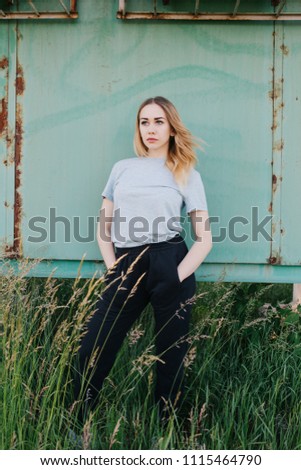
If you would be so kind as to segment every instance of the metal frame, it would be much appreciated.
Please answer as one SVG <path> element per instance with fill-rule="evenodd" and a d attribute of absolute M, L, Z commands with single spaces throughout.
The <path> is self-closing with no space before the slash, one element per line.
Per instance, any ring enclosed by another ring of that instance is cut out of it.
<path fill-rule="evenodd" d="M 12 10 L 11 7 L 7 10 L 0 10 L 0 20 L 32 20 L 55 19 L 73 20 L 78 18 L 77 5 L 77 0 L 55 0 L 55 1 L 61 9 L 57 11 L 38 11 L 38 10 L 33 0 L 27 0 L 27 2 L 30 10 L 26 11 Z M 14 5 L 13 1 L 9 0 L 7 2 L 9 7 Z"/>
<path fill-rule="evenodd" d="M 254 12 L 246 13 L 239 13 L 239 7 L 242 0 L 233 0 L 234 3 L 232 12 L 200 12 L 200 0 L 195 0 L 195 4 L 194 13 L 190 12 L 158 12 L 157 5 L 157 0 L 153 0 L 153 11 L 146 12 L 132 11 L 126 11 L 126 0 L 119 0 L 119 8 L 117 12 L 117 18 L 125 20 L 178 20 L 201 21 L 218 21 L 222 20 L 231 21 L 282 21 L 280 20 L 292 21 L 301 20 L 301 4 L 300 7 L 300 12 L 291 13 L 287 12 L 283 13 L 283 10 L 288 0 L 272 0 L 272 6 L 275 8 L 273 13 Z"/>

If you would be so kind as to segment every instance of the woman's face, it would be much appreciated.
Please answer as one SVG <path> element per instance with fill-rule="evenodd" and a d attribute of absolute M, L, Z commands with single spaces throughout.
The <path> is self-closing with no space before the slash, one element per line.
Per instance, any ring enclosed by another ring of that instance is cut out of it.
<path fill-rule="evenodd" d="M 144 144 L 148 149 L 148 156 L 154 157 L 167 156 L 168 154 L 170 137 L 173 133 L 164 111 L 159 105 L 154 103 L 144 106 L 140 112 L 139 119 L 139 128 L 141 137 Z"/>

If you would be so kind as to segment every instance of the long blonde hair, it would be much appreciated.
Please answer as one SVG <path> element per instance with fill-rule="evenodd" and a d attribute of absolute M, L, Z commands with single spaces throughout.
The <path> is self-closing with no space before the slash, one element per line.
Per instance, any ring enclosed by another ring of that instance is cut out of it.
<path fill-rule="evenodd" d="M 163 109 L 165 113 L 174 135 L 170 137 L 168 156 L 167 155 L 166 165 L 172 172 L 177 183 L 181 186 L 185 186 L 191 169 L 196 165 L 197 159 L 194 149 L 197 147 L 203 150 L 202 146 L 198 142 L 205 143 L 202 139 L 197 138 L 192 135 L 190 131 L 186 128 L 182 122 L 178 112 L 173 104 L 167 99 L 160 96 L 146 99 L 140 106 L 137 113 L 134 140 L 134 148 L 135 152 L 138 157 L 147 157 L 148 151 L 142 140 L 139 128 L 139 119 L 141 110 L 147 105 L 152 104 L 157 104 Z"/>

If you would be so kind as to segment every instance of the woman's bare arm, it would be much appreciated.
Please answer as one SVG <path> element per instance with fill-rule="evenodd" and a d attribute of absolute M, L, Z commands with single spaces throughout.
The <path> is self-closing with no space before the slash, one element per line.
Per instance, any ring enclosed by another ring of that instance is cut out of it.
<path fill-rule="evenodd" d="M 209 223 L 209 216 L 207 211 L 198 210 L 190 212 L 191 223 L 195 236 L 196 240 L 184 258 L 178 266 L 178 273 L 180 281 L 182 281 L 194 272 L 204 260 L 210 251 L 212 247 L 212 237 L 210 228 Z"/>
<path fill-rule="evenodd" d="M 99 214 L 99 220 L 97 224 L 97 240 L 101 254 L 108 270 L 115 262 L 116 257 L 113 243 L 111 239 L 111 229 L 112 221 L 114 206 L 113 202 L 106 198 L 104 198 Z"/>

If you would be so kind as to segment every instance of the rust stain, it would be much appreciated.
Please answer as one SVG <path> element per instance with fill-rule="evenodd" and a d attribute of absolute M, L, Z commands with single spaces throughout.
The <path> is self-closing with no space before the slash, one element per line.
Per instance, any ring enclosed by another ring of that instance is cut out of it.
<path fill-rule="evenodd" d="M 0 137 L 1 137 L 5 134 L 6 134 L 7 129 L 8 111 L 7 100 L 7 96 L 6 96 L 0 100 Z"/>
<path fill-rule="evenodd" d="M 272 256 L 272 254 L 268 259 L 268 263 L 272 265 L 280 265 L 282 261 L 282 259 L 280 255 L 278 253 L 276 256 Z"/>
<path fill-rule="evenodd" d="M 273 203 L 271 200 L 269 207 L 268 208 L 268 212 L 272 213 L 273 209 Z"/>
<path fill-rule="evenodd" d="M 282 79 L 280 79 L 276 81 L 274 86 L 272 90 L 269 91 L 269 95 L 270 99 L 275 100 L 279 98 L 281 96 L 282 92 L 282 87 L 281 82 L 282 84 Z"/>
<path fill-rule="evenodd" d="M 273 150 L 278 151 L 279 151 L 283 150 L 284 146 L 284 142 L 282 138 L 281 140 L 276 141 L 273 146 Z"/>
<path fill-rule="evenodd" d="M 273 185 L 277 184 L 277 177 L 274 173 L 272 176 L 272 181 Z"/>
<path fill-rule="evenodd" d="M 21 189 L 22 170 L 21 172 L 23 137 L 23 110 L 22 105 L 17 98 L 16 109 L 15 136 L 14 140 L 15 144 L 14 149 L 14 154 L 10 160 L 15 162 L 15 183 L 14 206 L 14 241 L 13 246 L 6 246 L 6 257 L 15 258 L 22 256 L 22 240 L 21 233 L 22 211 L 22 202 Z M 17 71 L 15 83 L 17 97 L 21 96 L 24 92 L 25 88 L 25 83 L 23 69 L 19 61 L 17 64 Z M 8 137 L 8 142 L 12 142 L 14 137 L 10 134 Z"/>
<path fill-rule="evenodd" d="M 6 70 L 6 80 L 5 91 L 5 95 L 0 101 L 0 138 L 5 135 L 6 135 L 8 126 L 8 61 L 7 57 L 3 57 L 0 62 L 0 68 L 4 70 L 5 68 Z"/>
<path fill-rule="evenodd" d="M 20 63 L 17 66 L 17 74 L 15 82 L 16 92 L 18 96 L 23 95 L 23 94 L 25 90 L 25 84 L 23 68 Z"/>
<path fill-rule="evenodd" d="M 23 110 L 21 104 L 17 102 L 16 111 L 16 124 L 15 147 L 15 193 L 14 216 L 14 251 L 15 256 L 20 256 L 22 251 L 21 234 L 22 205 L 22 199 L 20 190 L 21 184 L 21 178 L 22 174 L 21 169 L 22 156 L 23 130 Z"/>
<path fill-rule="evenodd" d="M 280 47 L 280 48 L 282 51 L 284 55 L 288 55 L 289 54 L 289 50 L 287 46 L 284 44 L 283 43 Z"/>
<path fill-rule="evenodd" d="M 1 60 L 0 58 L 0 69 L 4 69 L 3 70 L 7 68 L 8 68 L 9 62 L 8 63 L 8 58 L 4 56 Z"/>
<path fill-rule="evenodd" d="M 276 233 L 276 228 L 277 228 L 275 223 L 273 223 L 272 226 L 271 230 L 272 236 Z"/>
<path fill-rule="evenodd" d="M 273 118 L 271 128 L 272 132 L 273 132 L 277 129 L 279 125 L 278 118 L 279 111 L 281 111 L 284 107 L 284 103 L 282 99 L 283 78 L 272 81 L 272 90 L 269 91 L 269 97 L 273 102 Z"/>

